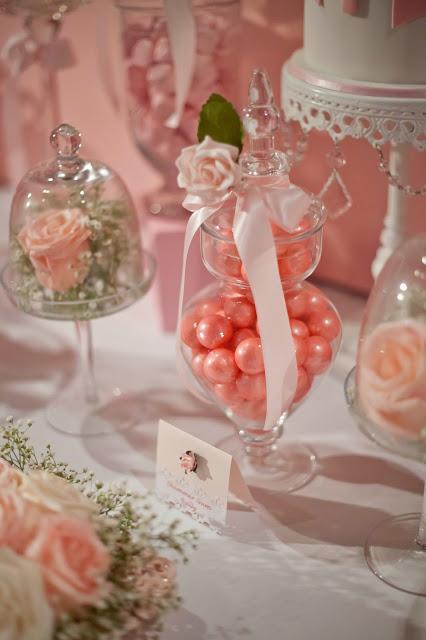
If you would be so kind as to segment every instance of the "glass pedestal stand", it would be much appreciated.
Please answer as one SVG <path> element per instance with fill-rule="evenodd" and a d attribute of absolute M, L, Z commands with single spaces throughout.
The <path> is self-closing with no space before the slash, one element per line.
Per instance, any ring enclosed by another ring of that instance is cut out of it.
<path fill-rule="evenodd" d="M 146 294 L 150 287 L 155 273 L 155 262 L 150 253 L 143 251 L 144 271 L 143 278 L 136 287 L 127 290 L 125 294 L 96 299 L 97 311 L 89 306 L 91 302 L 83 301 L 62 303 L 56 302 L 22 301 L 17 297 L 8 265 L 1 272 L 1 281 L 11 301 L 20 309 L 32 315 L 49 319 L 73 320 L 77 331 L 80 355 L 80 374 L 58 398 L 46 408 L 47 421 L 55 430 L 68 435 L 80 437 L 97 436 L 133 428 L 141 419 L 141 408 L 134 400 L 135 393 L 129 394 L 116 380 L 116 371 L 107 369 L 96 371 L 94 364 L 94 355 L 91 322 L 91 318 L 101 317 L 128 307 Z"/>
<path fill-rule="evenodd" d="M 389 585 L 397 589 L 414 595 L 426 597 L 426 482 L 422 512 L 405 514 L 389 518 L 381 522 L 370 532 L 365 543 L 364 549 L 366 561 L 370 569 L 376 576 Z M 395 453 L 399 453 L 426 462 L 426 441 L 423 449 L 416 449 L 413 443 L 408 442 L 403 451 L 396 446 L 396 435 L 381 434 L 380 429 L 366 418 L 361 412 L 356 400 L 355 385 L 355 368 L 349 374 L 345 383 L 345 393 L 348 406 L 350 411 L 364 433 L 376 443 Z"/>

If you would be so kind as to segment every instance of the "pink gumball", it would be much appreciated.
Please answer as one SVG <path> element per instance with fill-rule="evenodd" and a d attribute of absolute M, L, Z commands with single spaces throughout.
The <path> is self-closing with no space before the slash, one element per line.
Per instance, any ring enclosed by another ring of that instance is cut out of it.
<path fill-rule="evenodd" d="M 222 292 L 222 296 L 224 300 L 227 298 L 241 297 L 242 296 L 246 298 L 251 304 L 254 304 L 254 300 L 251 291 L 248 286 L 242 285 L 233 284 L 229 284 L 224 287 Z"/>
<path fill-rule="evenodd" d="M 321 336 L 311 336 L 306 340 L 308 347 L 308 352 L 307 357 L 304 363 L 304 366 L 308 374 L 313 375 L 317 375 L 323 373 L 329 366 L 332 356 L 332 350 L 328 341 Z"/>
<path fill-rule="evenodd" d="M 307 311 L 309 315 L 316 311 L 325 311 L 329 309 L 329 304 L 325 297 L 318 291 L 314 289 L 314 290 L 307 292 L 307 307 L 308 307 Z"/>
<path fill-rule="evenodd" d="M 251 338 L 256 338 L 257 336 L 256 332 L 250 328 L 244 328 L 236 331 L 227 346 L 234 351 L 242 341 Z"/>
<path fill-rule="evenodd" d="M 212 298 L 204 300 L 198 303 L 196 308 L 201 318 L 206 316 L 215 314 L 222 310 L 222 303 L 220 297 L 215 297 L 217 298 Z"/>
<path fill-rule="evenodd" d="M 308 355 L 308 344 L 306 339 L 296 336 L 293 339 L 295 347 L 295 351 L 296 359 L 298 367 L 300 367 L 305 361 Z"/>
<path fill-rule="evenodd" d="M 230 320 L 222 316 L 214 314 L 203 317 L 198 323 L 197 328 L 197 338 L 201 345 L 209 349 L 215 349 L 226 344 L 231 338 L 233 334 L 233 328 Z"/>
<path fill-rule="evenodd" d="M 305 251 L 301 252 L 294 252 L 288 251 L 285 256 L 281 257 L 278 261 L 278 266 L 281 279 L 284 280 L 292 277 L 301 276 L 310 269 L 312 262 L 312 258 L 309 252 Z"/>
<path fill-rule="evenodd" d="M 192 361 L 192 369 L 198 378 L 204 378 L 204 370 L 203 372 L 204 361 L 209 351 L 202 349 L 194 354 Z"/>
<path fill-rule="evenodd" d="M 240 278 L 241 270 L 241 260 L 228 255 L 217 253 L 214 260 L 214 266 L 218 273 L 237 279 Z"/>
<path fill-rule="evenodd" d="M 301 290 L 293 290 L 286 293 L 285 297 L 288 313 L 291 318 L 300 318 L 304 317 L 307 313 L 308 309 L 308 297 L 305 291 Z"/>
<path fill-rule="evenodd" d="M 200 344 L 197 337 L 197 329 L 200 316 L 197 310 L 191 310 L 184 315 L 182 319 L 181 328 L 181 339 L 185 344 L 193 349 L 199 349 L 201 345 Z"/>
<path fill-rule="evenodd" d="M 310 334 L 309 335 L 309 330 L 307 326 L 303 321 L 295 319 L 290 319 L 290 326 L 293 337 L 307 338 Z"/>
<path fill-rule="evenodd" d="M 266 396 L 266 387 L 265 374 L 263 373 L 252 375 L 241 373 L 237 378 L 236 382 L 237 388 L 242 397 L 248 400 L 263 400 Z"/>
<path fill-rule="evenodd" d="M 238 391 L 236 386 L 235 381 L 228 383 L 220 383 L 214 385 L 214 391 L 219 401 L 228 406 L 234 406 L 239 403 L 242 399 Z"/>
<path fill-rule="evenodd" d="M 331 309 L 324 311 L 316 311 L 309 316 L 307 324 L 311 335 L 321 336 L 331 343 L 339 335 L 341 328 L 339 319 L 336 313 Z"/>
<path fill-rule="evenodd" d="M 297 388 L 296 389 L 295 395 L 293 399 L 293 403 L 299 402 L 308 392 L 310 388 L 312 383 L 311 379 L 306 370 L 303 366 L 298 368 Z"/>
<path fill-rule="evenodd" d="M 235 351 L 235 360 L 238 367 L 245 373 L 252 375 L 262 373 L 264 370 L 262 347 L 260 338 L 252 337 L 244 340 L 238 345 Z"/>
<path fill-rule="evenodd" d="M 277 224 L 271 220 L 269 220 L 273 236 L 276 237 L 284 237 L 288 236 L 288 233 L 281 227 Z"/>
<path fill-rule="evenodd" d="M 224 308 L 225 316 L 229 318 L 234 326 L 238 328 L 246 328 L 254 325 L 256 320 L 256 314 L 255 307 L 243 296 L 237 296 L 239 297 L 228 298 L 224 303 Z"/>
<path fill-rule="evenodd" d="M 216 251 L 221 254 L 230 256 L 235 258 L 239 258 L 239 253 L 237 248 L 235 244 L 232 229 L 222 229 L 220 233 L 224 237 L 230 241 L 220 240 L 216 241 Z"/>
<path fill-rule="evenodd" d="M 218 348 L 209 352 L 204 359 L 203 371 L 206 378 L 211 382 L 215 384 L 223 384 L 233 382 L 237 376 L 238 368 L 235 362 L 234 354 L 231 350 L 224 348 Z"/>

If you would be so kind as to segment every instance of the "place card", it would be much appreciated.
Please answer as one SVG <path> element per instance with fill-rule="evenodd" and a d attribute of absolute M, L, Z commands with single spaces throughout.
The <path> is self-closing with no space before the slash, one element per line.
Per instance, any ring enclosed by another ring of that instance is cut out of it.
<path fill-rule="evenodd" d="M 254 501 L 237 465 L 231 455 L 161 419 L 158 430 L 156 480 L 156 491 L 159 497 L 203 523 L 215 529 L 225 526 L 229 492 L 244 502 L 254 506 Z M 196 471 L 191 469 L 196 463 Z"/>

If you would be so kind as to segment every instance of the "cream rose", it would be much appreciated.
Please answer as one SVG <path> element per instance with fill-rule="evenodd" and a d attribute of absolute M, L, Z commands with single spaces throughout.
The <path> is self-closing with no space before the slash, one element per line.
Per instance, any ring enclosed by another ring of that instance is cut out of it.
<path fill-rule="evenodd" d="M 179 187 L 184 188 L 191 194 L 200 196 L 205 201 L 222 196 L 232 187 L 238 185 L 241 177 L 241 168 L 237 163 L 238 149 L 232 145 L 216 142 L 207 135 L 200 144 L 184 148 L 176 161 L 176 165 L 179 171 L 177 180 Z"/>
<path fill-rule="evenodd" d="M 23 473 L 13 467 L 4 460 L 0 459 L 0 490 L 4 488 L 11 488 L 15 489 L 19 487 L 22 483 L 24 478 L 25 477 Z"/>
<path fill-rule="evenodd" d="M 107 549 L 99 539 L 90 524 L 86 521 L 59 515 L 51 515 L 44 517 L 34 538 L 25 551 L 25 556 L 41 566 L 46 591 L 48 599 L 55 611 L 67 611 L 82 605 L 94 604 L 105 595 L 106 583 L 106 577 L 110 564 L 110 557 Z"/>
<path fill-rule="evenodd" d="M 86 217 L 80 208 L 58 210 L 49 210 L 29 220 L 20 231 L 17 238 L 24 251 L 28 256 L 35 269 L 36 276 L 41 285 L 48 288 L 62 293 L 79 284 L 86 278 L 89 270 L 89 262 L 85 256 L 90 250 L 88 239 L 92 233 L 86 225 Z"/>
<path fill-rule="evenodd" d="M 29 560 L 19 556 L 9 549 L 0 547 L 0 640 L 49 640 L 53 638 L 54 624 L 53 612 L 48 603 L 44 592 L 41 572 L 38 566 Z"/>
<path fill-rule="evenodd" d="M 407 437 L 418 437 L 422 431 L 426 429 L 426 324 L 415 320 L 403 320 L 405 321 L 386 322 L 377 326 L 361 344 L 358 367 L 358 392 L 361 405 L 365 413 L 373 422 L 386 427 L 396 428 L 404 431 Z"/>
<path fill-rule="evenodd" d="M 19 488 L 19 492 L 25 500 L 36 505 L 42 509 L 58 513 L 64 513 L 76 517 L 86 519 L 95 514 L 98 510 L 95 503 L 89 499 L 70 483 L 59 477 L 44 471 L 34 471 L 23 477 L 23 482 Z"/>

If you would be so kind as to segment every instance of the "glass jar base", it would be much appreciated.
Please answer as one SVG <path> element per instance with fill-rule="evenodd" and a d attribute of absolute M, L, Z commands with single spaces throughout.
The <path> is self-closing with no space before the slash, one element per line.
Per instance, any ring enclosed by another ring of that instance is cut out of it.
<path fill-rule="evenodd" d="M 108 384 L 98 378 L 97 398 L 89 402 L 85 396 L 81 378 L 77 379 L 70 388 L 65 391 L 52 403 L 46 408 L 46 417 L 49 424 L 54 430 L 66 435 L 83 438 L 106 435 L 126 431 L 135 427 L 143 421 L 146 402 L 138 392 L 124 390 L 120 385 Z"/>
<path fill-rule="evenodd" d="M 426 597 L 426 548 L 419 545 L 416 541 L 419 529 L 420 519 L 420 513 L 410 513 L 386 519 L 380 523 L 372 530 L 367 539 L 364 548 L 366 561 L 372 572 L 385 583 L 401 591 L 415 595 Z"/>
<path fill-rule="evenodd" d="M 294 442 L 279 442 L 273 445 L 265 456 L 247 454 L 247 448 L 235 437 L 220 444 L 221 448 L 230 453 L 238 464 L 241 472 L 246 482 L 251 489 L 260 489 L 274 491 L 281 493 L 289 493 L 297 490 L 308 484 L 315 474 L 316 466 L 316 457 L 314 451 L 307 445 Z"/>

